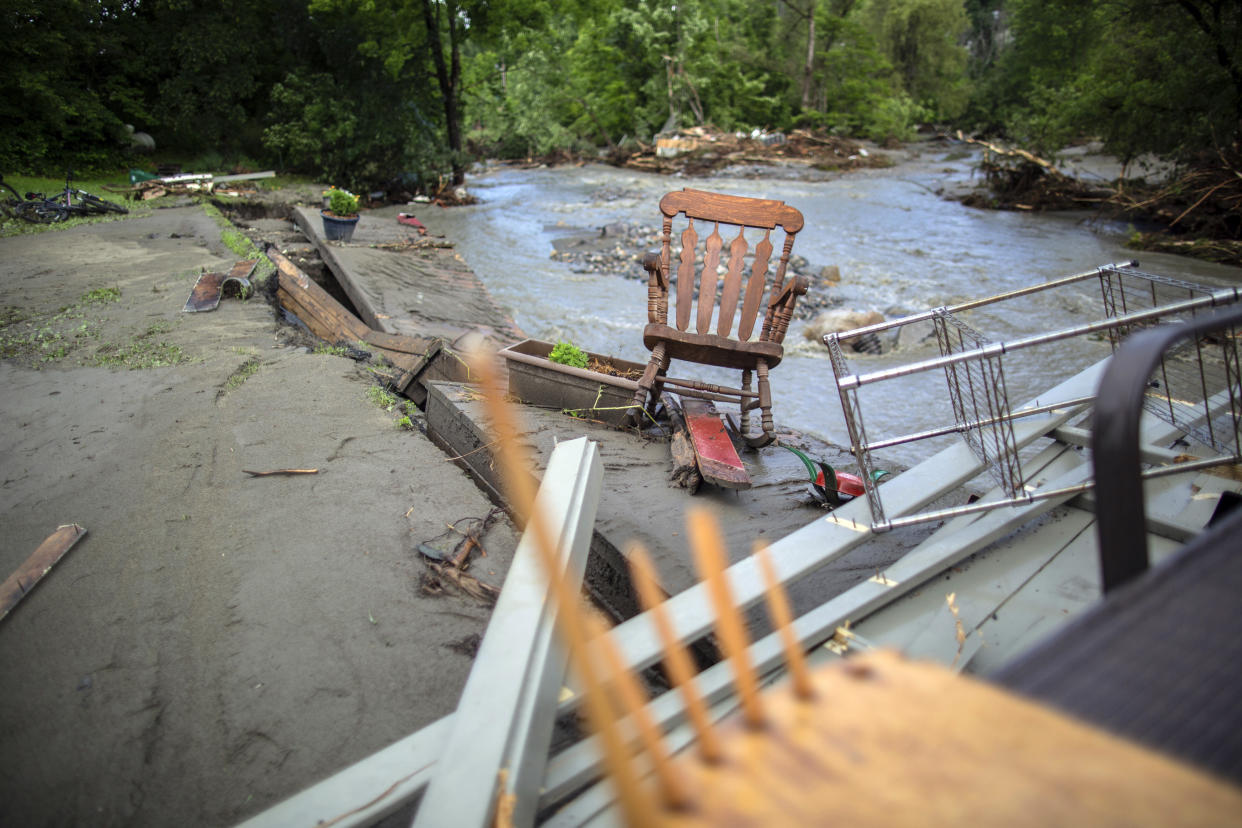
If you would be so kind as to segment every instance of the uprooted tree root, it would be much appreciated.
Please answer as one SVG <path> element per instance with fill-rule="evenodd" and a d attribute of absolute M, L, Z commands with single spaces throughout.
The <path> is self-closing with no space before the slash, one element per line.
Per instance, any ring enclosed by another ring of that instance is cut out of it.
<path fill-rule="evenodd" d="M 1175 180 L 1153 189 L 1136 189 L 1117 193 L 1112 202 L 1119 213 L 1128 218 L 1141 218 L 1164 225 L 1163 231 L 1137 234 L 1129 241 L 1130 246 L 1139 249 L 1177 253 L 1228 264 L 1242 264 L 1242 149 L 1236 142 L 1233 147 L 1193 163 Z"/>
<path fill-rule="evenodd" d="M 1053 164 L 1022 149 L 1007 149 L 976 139 L 963 139 L 984 146 L 986 153 L 979 167 L 986 177 L 987 191 L 968 194 L 961 201 L 969 206 L 994 209 L 1030 210 L 1097 209 L 1111 217 L 1160 225 L 1163 230 L 1133 234 L 1126 244 L 1135 249 L 1175 253 L 1227 264 L 1242 264 L 1242 148 L 1238 144 L 1190 163 L 1176 179 L 1158 186 L 1123 180 L 1108 188 L 1085 183 L 1059 172 Z"/>

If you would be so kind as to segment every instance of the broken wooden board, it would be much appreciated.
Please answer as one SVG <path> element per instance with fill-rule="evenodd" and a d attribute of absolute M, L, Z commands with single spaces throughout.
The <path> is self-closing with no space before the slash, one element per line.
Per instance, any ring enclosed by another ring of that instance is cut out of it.
<path fill-rule="evenodd" d="M 677 487 L 688 489 L 691 494 L 697 492 L 702 482 L 702 477 L 699 471 L 697 459 L 691 440 L 684 413 L 673 395 L 669 395 L 664 398 L 672 431 L 670 442 L 670 451 L 672 459 L 672 469 L 670 473 L 670 484 Z"/>
<path fill-rule="evenodd" d="M 425 382 L 432 380 L 464 380 L 468 378 L 467 364 L 438 337 L 417 337 L 376 331 L 354 315 L 312 280 L 291 261 L 273 248 L 266 252 L 277 269 L 278 299 L 280 305 L 298 317 L 314 335 L 330 343 L 360 343 L 379 352 L 401 372 L 394 383 L 394 389 L 423 407 L 426 400 Z"/>
<path fill-rule="evenodd" d="M 54 533 L 44 540 L 24 563 L 0 585 L 0 619 L 6 617 L 10 610 L 34 587 L 86 532 L 84 528 L 75 524 L 59 526 Z"/>
<path fill-rule="evenodd" d="M 231 284 L 235 286 L 239 296 L 246 296 L 251 290 L 250 278 L 258 260 L 237 261 L 228 274 L 214 272 L 201 274 L 182 310 L 187 313 L 212 311 L 218 307 L 221 297 Z"/>
<path fill-rule="evenodd" d="M 751 488 L 752 483 L 714 405 L 710 401 L 681 396 L 680 401 L 683 410 L 701 475 L 704 480 L 721 487 L 742 490 Z"/>

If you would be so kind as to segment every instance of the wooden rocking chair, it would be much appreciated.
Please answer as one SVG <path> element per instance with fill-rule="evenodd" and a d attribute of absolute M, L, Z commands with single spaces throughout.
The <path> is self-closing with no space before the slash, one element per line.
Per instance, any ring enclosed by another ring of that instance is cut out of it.
<path fill-rule="evenodd" d="M 664 221 L 661 251 L 647 254 L 642 264 L 648 272 L 649 323 L 644 330 L 644 343 L 652 353 L 632 404 L 643 409 L 659 398 L 665 385 L 673 386 L 680 395 L 740 403 L 740 433 L 756 448 L 775 440 L 768 372 L 782 360 L 784 338 L 798 298 L 808 289 L 804 276 L 784 281 L 794 238 L 803 226 L 803 214 L 782 202 L 686 189 L 666 194 L 659 202 Z M 735 389 L 704 382 L 667 377 L 666 372 L 672 359 L 742 370 L 742 388 Z M 675 326 L 669 324 L 669 307 L 673 222 L 680 213 L 687 223 L 680 235 L 681 248 L 676 269 Z M 774 273 L 769 270 L 774 247 L 771 232 L 779 226 L 783 232 L 781 251 Z M 762 413 L 762 433 L 750 436 L 750 411 L 758 407 Z M 752 243 L 755 247 L 747 277 L 743 273 Z M 726 263 L 722 285 L 719 274 L 723 252 Z M 711 228 L 702 235 L 696 228 L 697 221 Z M 696 284 L 698 288 L 697 312 L 692 316 Z M 755 338 L 755 326 L 762 310 L 762 325 Z M 752 390 L 752 375 L 758 376 L 758 391 Z M 696 279 L 696 263 L 703 265 Z"/>

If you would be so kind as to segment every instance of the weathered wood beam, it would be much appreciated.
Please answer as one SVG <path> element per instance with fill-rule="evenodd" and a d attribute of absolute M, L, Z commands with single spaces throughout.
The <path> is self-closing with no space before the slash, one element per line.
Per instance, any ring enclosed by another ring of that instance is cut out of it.
<path fill-rule="evenodd" d="M 277 269 L 277 297 L 281 305 L 297 316 L 318 337 L 330 343 L 356 342 L 378 351 L 401 372 L 395 383 L 396 390 L 423 406 L 426 399 L 426 390 L 421 378 L 462 380 L 468 379 L 465 363 L 450 350 L 441 339 L 434 337 L 415 337 L 376 331 L 353 314 L 311 279 L 291 261 L 270 246 L 266 253 Z"/>
<path fill-rule="evenodd" d="M 86 532 L 84 528 L 75 524 L 59 526 L 56 531 L 41 543 L 25 562 L 0 585 L 0 619 L 4 618 L 15 605 L 17 605 Z"/>

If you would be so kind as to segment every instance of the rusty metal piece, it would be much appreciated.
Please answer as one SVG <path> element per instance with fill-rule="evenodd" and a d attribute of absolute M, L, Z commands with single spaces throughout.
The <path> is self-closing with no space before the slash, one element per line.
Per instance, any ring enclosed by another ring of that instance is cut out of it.
<path fill-rule="evenodd" d="M 183 308 L 183 312 L 191 313 L 211 311 L 217 309 L 222 295 L 228 292 L 231 286 L 241 298 L 247 296 L 253 290 L 249 278 L 257 264 L 257 260 L 243 260 L 235 263 L 228 274 L 214 272 L 201 274 Z"/>
<path fill-rule="evenodd" d="M 69 524 L 58 527 L 56 531 L 41 543 L 25 562 L 0 585 L 0 619 L 6 617 L 9 612 L 51 569 L 88 530 L 76 524 Z"/>

